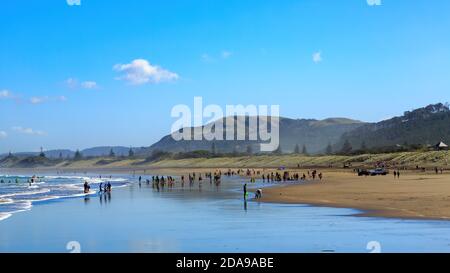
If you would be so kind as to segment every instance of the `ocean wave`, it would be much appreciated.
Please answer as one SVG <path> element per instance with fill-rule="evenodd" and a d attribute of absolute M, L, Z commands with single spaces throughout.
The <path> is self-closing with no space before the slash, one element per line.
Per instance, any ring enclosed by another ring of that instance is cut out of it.
<path fill-rule="evenodd" d="M 12 216 L 12 213 L 0 213 L 0 221 L 4 220 Z"/>
<path fill-rule="evenodd" d="M 44 177 L 39 177 L 39 181 L 29 186 L 24 183 L 11 185 L 5 185 L 0 188 L 0 221 L 8 218 L 15 213 L 31 210 L 34 203 L 35 203 L 59 199 L 83 197 L 99 194 L 97 190 L 92 190 L 88 193 L 83 193 L 83 184 L 86 180 L 95 189 L 99 183 L 111 183 L 113 189 L 129 186 L 128 179 L 113 177 L 103 177 L 71 176 L 46 176 Z M 10 175 L 9 177 L 19 177 Z"/>
<path fill-rule="evenodd" d="M 35 195 L 40 194 L 46 193 L 50 192 L 50 189 L 43 189 L 39 191 L 38 191 L 20 192 L 8 194 L 0 195 L 0 198 L 14 197 L 21 196 Z"/>
<path fill-rule="evenodd" d="M 4 205 L 14 203 L 14 200 L 9 198 L 0 198 L 0 205 Z"/>

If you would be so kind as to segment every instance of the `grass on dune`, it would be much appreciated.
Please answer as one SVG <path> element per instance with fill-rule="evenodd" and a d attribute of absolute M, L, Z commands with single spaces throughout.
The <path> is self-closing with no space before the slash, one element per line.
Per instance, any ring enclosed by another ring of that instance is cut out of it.
<path fill-rule="evenodd" d="M 349 156 L 337 155 L 310 156 L 302 155 L 266 155 L 231 157 L 177 159 L 165 159 L 157 161 L 149 162 L 141 158 L 107 158 L 109 157 L 87 159 L 83 160 L 63 162 L 54 167 L 63 168 L 83 169 L 88 168 L 181 168 L 243 168 L 250 167 L 259 168 L 273 168 L 283 166 L 290 168 L 299 165 L 303 167 L 309 166 L 324 167 L 341 167 L 345 164 L 351 163 L 354 166 L 372 166 L 380 162 L 386 162 L 401 166 L 414 166 L 418 165 L 422 167 L 446 167 L 450 158 L 450 153 L 447 151 L 432 151 L 422 152 L 404 152 L 380 154 L 365 154 Z"/>

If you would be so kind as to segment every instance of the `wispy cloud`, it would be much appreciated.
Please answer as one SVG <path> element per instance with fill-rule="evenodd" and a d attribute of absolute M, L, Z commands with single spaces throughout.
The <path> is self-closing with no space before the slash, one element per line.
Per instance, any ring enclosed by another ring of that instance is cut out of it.
<path fill-rule="evenodd" d="M 201 59 L 202 61 L 207 63 L 216 62 L 216 60 L 224 59 L 229 59 L 233 54 L 234 53 L 228 50 L 223 50 L 217 55 L 218 54 L 211 55 L 207 53 L 204 53 L 201 55 Z"/>
<path fill-rule="evenodd" d="M 233 54 L 232 52 L 224 50 L 224 51 L 221 52 L 221 56 L 223 59 L 227 59 L 231 57 Z"/>
<path fill-rule="evenodd" d="M 66 86 L 71 89 L 76 89 L 80 88 L 85 89 L 94 89 L 98 88 L 98 86 L 97 82 L 91 80 L 87 81 L 84 81 L 80 83 L 76 78 L 72 78 L 72 77 L 65 80 L 65 82 Z"/>
<path fill-rule="evenodd" d="M 78 81 L 76 79 L 72 78 L 68 78 L 65 82 L 66 86 L 72 89 L 74 89 L 78 87 Z"/>
<path fill-rule="evenodd" d="M 41 104 L 47 102 L 62 102 L 67 101 L 67 98 L 64 96 L 48 97 L 50 96 L 42 96 L 40 97 L 36 96 L 30 98 L 29 101 L 32 104 Z"/>
<path fill-rule="evenodd" d="M 70 6 L 80 6 L 81 4 L 81 0 L 66 0 L 67 4 Z"/>
<path fill-rule="evenodd" d="M 201 56 L 201 60 L 204 62 L 212 62 L 214 61 L 214 57 L 213 59 L 209 54 L 205 53 L 204 52 Z"/>
<path fill-rule="evenodd" d="M 378 6 L 382 5 L 382 0 L 366 0 L 368 5 L 371 6 Z"/>
<path fill-rule="evenodd" d="M 8 90 L 5 89 L 0 91 L 0 99 L 14 99 L 18 104 L 24 103 L 39 104 L 52 101 L 53 102 L 67 101 L 67 98 L 63 96 L 57 96 L 53 97 L 47 96 L 39 96 L 25 97 L 21 95 L 16 94 Z"/>
<path fill-rule="evenodd" d="M 134 85 L 140 85 L 148 83 L 155 83 L 168 82 L 175 81 L 179 79 L 179 75 L 163 68 L 159 66 L 150 64 L 150 62 L 144 59 L 137 59 L 127 64 L 118 64 L 114 65 L 113 69 L 118 72 L 123 74 L 115 79 L 126 81 Z"/>
<path fill-rule="evenodd" d="M 48 97 L 32 97 L 29 99 L 30 103 L 35 104 L 39 104 L 44 102 L 48 100 Z"/>
<path fill-rule="evenodd" d="M 82 88 L 87 89 L 96 89 L 97 87 L 97 83 L 94 81 L 86 81 L 81 83 Z"/>
<path fill-rule="evenodd" d="M 10 99 L 14 97 L 12 93 L 8 90 L 4 89 L 5 90 L 1 90 L 0 93 L 0 99 Z"/>
<path fill-rule="evenodd" d="M 312 58 L 312 59 L 314 63 L 318 63 L 322 62 L 322 54 L 320 51 L 318 52 L 313 53 Z"/>
<path fill-rule="evenodd" d="M 7 137 L 7 133 L 4 131 L 0 131 L 0 139 L 3 139 Z"/>
<path fill-rule="evenodd" d="M 42 136 L 46 135 L 46 132 L 39 130 L 35 130 L 31 128 L 25 128 L 21 126 L 14 126 L 16 127 L 12 127 L 12 130 L 17 132 L 20 133 L 30 135 Z"/>

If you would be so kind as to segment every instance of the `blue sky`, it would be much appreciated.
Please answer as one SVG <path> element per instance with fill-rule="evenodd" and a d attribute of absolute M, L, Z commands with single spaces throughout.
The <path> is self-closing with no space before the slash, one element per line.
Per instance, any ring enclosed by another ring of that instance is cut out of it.
<path fill-rule="evenodd" d="M 348 117 L 368 121 L 378 121 L 427 104 L 448 101 L 450 85 L 450 2 L 446 0 L 368 0 L 372 5 L 366 0 L 332 1 L 328 0 L 266 1 L 257 0 L 161 1 L 81 0 L 80 5 L 69 5 L 67 0 L 2 1 L 0 12 L 0 152 L 35 151 L 42 146 L 46 149 L 62 148 L 79 149 L 101 145 L 148 146 L 170 131 L 174 119 L 169 115 L 173 106 L 180 103 L 192 105 L 194 96 L 202 96 L 205 104 L 279 104 L 281 115 L 294 118 Z"/>

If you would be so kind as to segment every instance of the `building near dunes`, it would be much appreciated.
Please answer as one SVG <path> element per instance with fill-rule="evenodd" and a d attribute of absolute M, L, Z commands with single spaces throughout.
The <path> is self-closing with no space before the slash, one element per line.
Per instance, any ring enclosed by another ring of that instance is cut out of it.
<path fill-rule="evenodd" d="M 435 145 L 435 149 L 439 151 L 446 150 L 450 149 L 449 148 L 449 146 L 443 142 L 442 141 L 440 142 L 439 143 Z"/>

